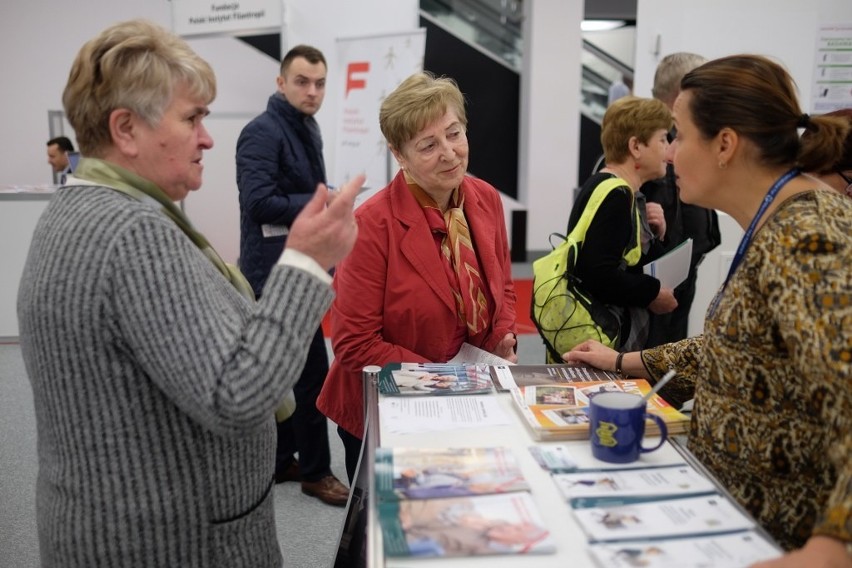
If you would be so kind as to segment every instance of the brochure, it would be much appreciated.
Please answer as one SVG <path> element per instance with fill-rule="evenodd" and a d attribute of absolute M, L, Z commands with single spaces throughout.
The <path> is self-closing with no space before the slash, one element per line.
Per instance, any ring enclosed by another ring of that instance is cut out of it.
<path fill-rule="evenodd" d="M 515 456 L 509 448 L 459 448 L 431 449 L 394 447 L 396 448 L 376 448 L 375 480 L 376 494 L 380 500 L 423 499 L 525 491 L 531 489 L 524 478 Z"/>
<path fill-rule="evenodd" d="M 611 379 L 517 387 L 510 390 L 515 407 L 524 419 L 534 438 L 540 440 L 562 439 L 560 440 L 589 439 L 589 419 L 588 414 L 589 398 L 598 392 L 621 391 L 643 395 L 651 391 L 651 385 L 645 379 Z M 656 393 L 647 403 L 648 412 L 662 417 L 666 424 L 669 435 L 687 433 L 690 418 L 678 411 Z M 655 421 L 647 420 L 646 425 L 646 435 L 655 436 L 661 434 Z"/>
<path fill-rule="evenodd" d="M 529 447 L 529 451 L 538 464 L 544 469 L 552 473 L 560 472 L 565 473 L 575 471 L 578 466 L 576 459 L 571 453 L 570 449 L 564 445 L 556 444 L 558 445 L 535 445 Z"/>
<path fill-rule="evenodd" d="M 556 385 L 586 382 L 597 382 L 614 380 L 620 378 L 617 373 L 602 370 L 580 363 L 566 363 L 562 364 L 516 365 L 491 365 L 491 375 L 496 385 L 503 390 L 508 390 L 518 387 L 544 385 Z"/>
<path fill-rule="evenodd" d="M 663 467 L 619 470 L 581 470 L 571 473 L 557 473 L 552 475 L 559 489 L 573 507 L 594 507 L 627 503 L 654 498 L 716 493 L 716 489 L 713 483 L 691 466 L 683 464 Z"/>
<path fill-rule="evenodd" d="M 489 369 L 487 365 L 473 365 L 401 363 L 386 365 L 380 373 L 378 380 L 378 390 L 382 395 L 403 396 L 483 394 L 493 392 Z"/>
<path fill-rule="evenodd" d="M 754 522 L 724 497 L 717 495 L 678 498 L 619 506 L 583 508 L 572 509 L 574 516 L 587 535 L 590 542 L 602 542 L 723 533 L 755 528 Z"/>
<path fill-rule="evenodd" d="M 608 544 L 593 544 L 589 546 L 588 552 L 599 568 L 746 568 L 754 563 L 780 557 L 783 553 L 774 544 L 755 531 L 748 531 L 731 534 L 710 536 Z"/>
<path fill-rule="evenodd" d="M 689 238 L 658 259 L 644 265 L 643 270 L 644 273 L 658 279 L 663 287 L 669 288 L 673 289 L 683 282 L 688 275 L 692 258 L 693 238 Z"/>
<path fill-rule="evenodd" d="M 377 506 L 386 556 L 455 557 L 491 555 L 550 553 L 555 552 L 555 544 L 528 492 L 511 493 L 440 499 L 412 500 L 380 502 Z"/>

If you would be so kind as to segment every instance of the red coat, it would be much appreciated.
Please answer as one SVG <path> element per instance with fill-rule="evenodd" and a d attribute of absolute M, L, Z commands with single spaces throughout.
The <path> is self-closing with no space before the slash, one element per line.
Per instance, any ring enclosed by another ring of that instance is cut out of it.
<path fill-rule="evenodd" d="M 352 253 L 337 266 L 333 284 L 337 295 L 331 309 L 331 339 L 335 357 L 316 406 L 334 422 L 356 437 L 363 438 L 363 414 L 362 368 L 371 365 L 383 366 L 393 362 L 444 362 L 457 324 L 457 308 L 438 251 L 424 214 L 400 172 L 389 185 L 358 208 L 359 236 Z M 515 332 L 515 296 L 503 209 L 499 194 L 489 183 L 467 175 L 462 183 L 465 198 L 464 209 L 483 275 L 495 304 L 490 327 L 479 347 L 491 352 L 506 334 Z"/>

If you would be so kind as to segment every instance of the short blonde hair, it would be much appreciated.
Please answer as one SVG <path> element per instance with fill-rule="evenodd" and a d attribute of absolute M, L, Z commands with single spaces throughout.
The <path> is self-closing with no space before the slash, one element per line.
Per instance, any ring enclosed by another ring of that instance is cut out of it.
<path fill-rule="evenodd" d="M 109 113 L 120 108 L 130 109 L 152 126 L 157 125 L 169 103 L 178 84 L 186 86 L 191 96 L 209 103 L 216 97 L 215 77 L 211 66 L 195 53 L 184 40 L 155 24 L 139 19 L 113 24 L 82 46 L 73 63 L 62 99 L 66 115 L 74 130 L 82 154 L 97 157 L 112 144 L 109 128 Z"/>
<path fill-rule="evenodd" d="M 429 72 L 420 72 L 408 77 L 392 92 L 386 97 L 381 106 L 379 117 L 380 128 L 389 145 L 395 150 L 399 150 L 427 125 L 441 117 L 450 109 L 455 111 L 461 124 L 467 126 L 464 97 L 453 79 L 446 77 L 437 78 Z"/>
<path fill-rule="evenodd" d="M 668 131 L 672 126 L 673 122 L 671 113 L 666 105 L 659 100 L 632 96 L 627 96 L 614 101 L 608 108 L 604 116 L 601 126 L 601 141 L 605 157 L 606 163 L 622 163 L 629 157 L 628 145 L 631 137 L 636 137 L 639 142 L 647 144 L 655 133 L 661 129 Z"/>

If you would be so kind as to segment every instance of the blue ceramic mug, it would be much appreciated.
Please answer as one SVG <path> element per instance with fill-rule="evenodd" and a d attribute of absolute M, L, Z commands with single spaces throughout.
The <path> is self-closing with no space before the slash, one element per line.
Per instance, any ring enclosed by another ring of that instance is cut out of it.
<path fill-rule="evenodd" d="M 589 415 L 590 419 L 590 436 L 593 456 L 599 460 L 611 463 L 628 463 L 638 460 L 641 453 L 651 452 L 660 448 L 667 438 L 667 429 L 664 421 L 659 416 L 647 413 L 647 402 L 639 395 L 623 392 L 603 392 L 593 395 L 590 399 Z M 655 420 L 660 430 L 660 441 L 649 449 L 642 446 L 646 419 Z"/>

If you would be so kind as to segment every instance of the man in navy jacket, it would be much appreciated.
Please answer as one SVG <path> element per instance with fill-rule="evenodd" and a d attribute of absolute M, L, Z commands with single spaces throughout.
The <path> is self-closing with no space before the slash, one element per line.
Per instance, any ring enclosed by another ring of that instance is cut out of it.
<path fill-rule="evenodd" d="M 326 182 L 321 136 L 314 115 L 321 107 L 325 92 L 327 65 L 323 54 L 314 47 L 299 45 L 290 50 L 283 58 L 277 82 L 278 90 L 269 98 L 267 110 L 253 120 L 243 129 L 237 143 L 236 161 L 241 215 L 240 267 L 259 299 L 271 269 L 280 257 L 292 222 L 312 196 L 318 183 Z M 275 477 L 277 482 L 301 480 L 302 491 L 332 505 L 345 506 L 349 489 L 332 475 L 326 419 L 316 408 L 316 400 L 328 371 L 328 358 L 321 328 L 318 328 L 312 343 L 303 372 L 294 388 L 296 409 L 292 417 L 279 423 Z M 294 451 L 299 453 L 298 462 L 294 458 Z"/>

